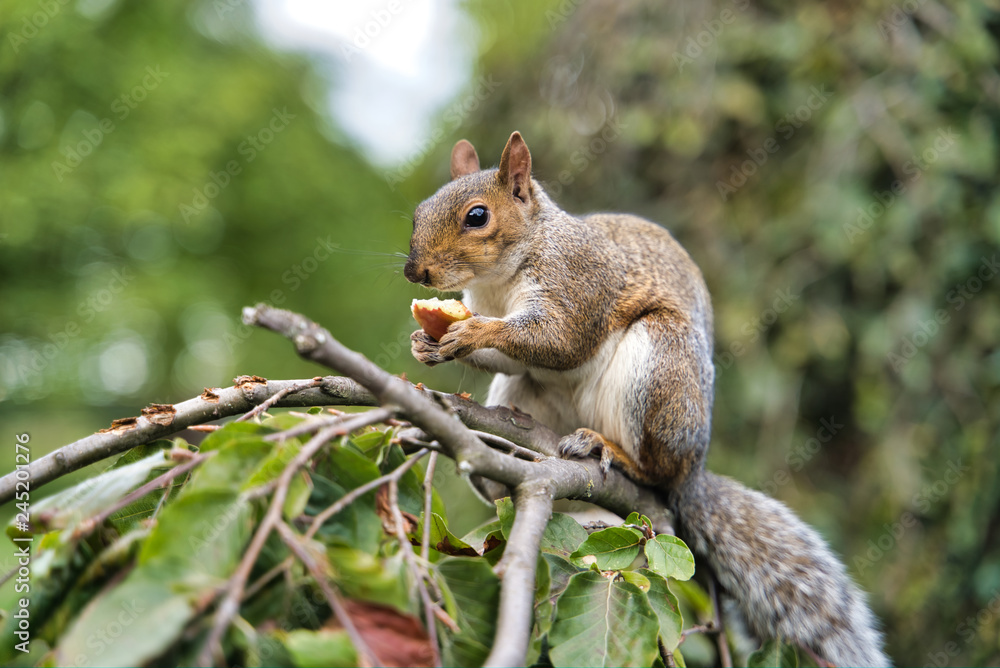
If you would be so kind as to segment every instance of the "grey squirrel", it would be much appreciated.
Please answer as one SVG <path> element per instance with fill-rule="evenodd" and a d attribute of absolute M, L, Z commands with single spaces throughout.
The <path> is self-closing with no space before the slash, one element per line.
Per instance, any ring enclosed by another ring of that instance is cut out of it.
<path fill-rule="evenodd" d="M 708 564 L 754 636 L 800 644 L 835 666 L 889 666 L 875 620 L 860 592 L 820 536 L 778 501 L 704 469 L 710 434 L 714 376 L 712 307 L 701 272 L 680 244 L 662 227 L 633 215 L 600 213 L 578 218 L 561 210 L 531 176 L 531 155 L 519 132 L 511 134 L 496 169 L 481 170 L 475 148 L 463 139 L 456 144 L 451 155 L 451 181 L 415 209 L 410 254 L 404 272 L 407 279 L 441 291 L 464 291 L 463 300 L 474 316 L 452 324 L 439 343 L 419 329 L 412 336 L 412 354 L 428 366 L 456 359 L 495 374 L 487 400 L 488 405 L 513 405 L 561 433 L 560 452 L 567 457 L 583 457 L 600 448 L 602 468 L 618 465 L 633 480 L 660 489 L 675 517 L 677 533 Z"/>

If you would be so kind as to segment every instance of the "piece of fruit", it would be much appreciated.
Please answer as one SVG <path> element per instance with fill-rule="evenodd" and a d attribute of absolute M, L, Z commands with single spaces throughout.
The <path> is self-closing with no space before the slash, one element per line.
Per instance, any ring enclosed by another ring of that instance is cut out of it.
<path fill-rule="evenodd" d="M 441 339 L 447 331 L 449 326 L 454 322 L 470 318 L 473 314 L 461 301 L 452 299 L 442 300 L 436 298 L 421 300 L 414 299 L 411 305 L 412 315 L 424 331 L 437 341 Z"/>

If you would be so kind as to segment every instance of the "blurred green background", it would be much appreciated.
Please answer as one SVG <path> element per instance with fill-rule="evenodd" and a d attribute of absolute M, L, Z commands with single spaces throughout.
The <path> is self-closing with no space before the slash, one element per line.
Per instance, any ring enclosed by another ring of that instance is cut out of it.
<path fill-rule="evenodd" d="M 884 621 L 890 655 L 902 666 L 1000 663 L 1000 437 L 1000 251 L 998 1 L 799 3 L 733 1 L 661 3 L 481 1 L 433 6 L 460 18 L 452 36 L 465 84 L 448 93 L 415 144 L 379 158 L 330 110 L 329 97 L 365 64 L 365 49 L 278 48 L 263 37 L 258 5 L 238 0 L 149 3 L 88 0 L 4 0 L 0 24 L 0 432 L 11 471 L 14 434 L 28 431 L 35 458 L 153 403 L 179 402 L 245 373 L 275 378 L 311 377 L 321 371 L 297 359 L 284 339 L 239 326 L 240 307 L 262 301 L 303 312 L 391 371 L 440 389 L 485 394 L 488 378 L 457 365 L 423 369 L 408 356 L 409 300 L 423 294 L 400 275 L 414 206 L 447 179 L 449 147 L 461 136 L 474 141 L 485 164 L 495 163 L 510 131 L 520 129 L 532 151 L 535 175 L 568 211 L 632 211 L 667 225 L 700 264 L 715 301 L 718 380 L 711 467 L 783 500 L 829 539 Z M 353 99 L 355 113 L 393 125 L 412 122 L 420 87 L 376 100 Z M 460 484 L 448 487 L 451 515 L 470 507 L 469 526 L 479 518 Z"/>

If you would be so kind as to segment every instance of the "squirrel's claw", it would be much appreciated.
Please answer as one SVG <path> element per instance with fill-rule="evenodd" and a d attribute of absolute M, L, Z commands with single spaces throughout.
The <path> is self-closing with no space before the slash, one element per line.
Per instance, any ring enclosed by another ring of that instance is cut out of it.
<path fill-rule="evenodd" d="M 558 450 L 561 457 L 566 458 L 584 458 L 590 456 L 596 449 L 600 449 L 600 468 L 602 475 L 606 477 L 616 459 L 613 445 L 599 433 L 593 430 L 585 428 L 580 428 L 560 440 Z"/>
<path fill-rule="evenodd" d="M 477 316 L 468 319 L 457 321 L 451 324 L 448 330 L 440 340 L 440 354 L 449 359 L 456 359 L 468 356 L 478 348 L 474 343 L 478 324 Z"/>
<path fill-rule="evenodd" d="M 441 354 L 440 349 L 440 343 L 436 341 L 429 335 L 421 329 L 414 331 L 411 335 L 411 353 L 417 361 L 427 365 L 432 366 L 452 360 L 453 358 Z"/>

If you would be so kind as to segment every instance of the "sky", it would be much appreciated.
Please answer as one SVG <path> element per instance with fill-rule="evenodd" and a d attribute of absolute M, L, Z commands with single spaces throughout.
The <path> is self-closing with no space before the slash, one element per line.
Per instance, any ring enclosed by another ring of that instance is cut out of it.
<path fill-rule="evenodd" d="M 453 0 L 256 0 L 255 7 L 258 26 L 265 39 L 275 48 L 311 53 L 334 84 L 328 94 L 329 109 L 340 127 L 363 149 L 373 163 L 388 167 L 405 161 L 420 150 L 421 143 L 432 131 L 435 116 L 470 79 L 474 52 L 476 26 Z"/>

